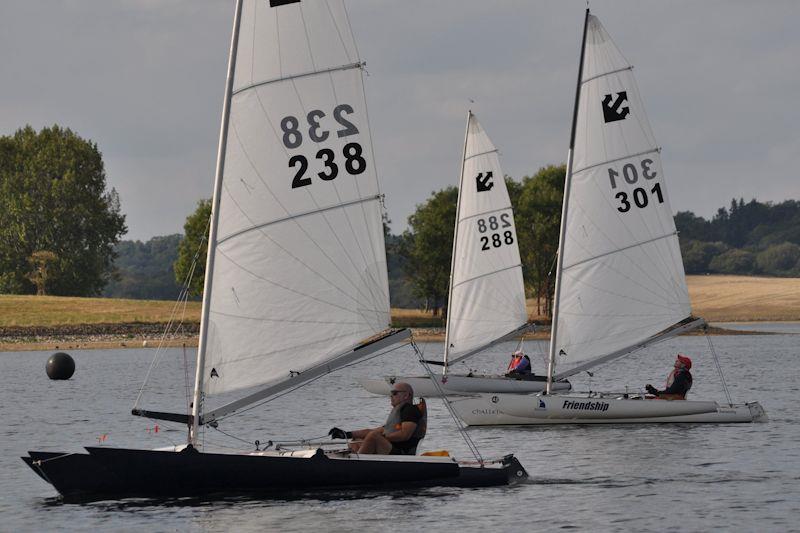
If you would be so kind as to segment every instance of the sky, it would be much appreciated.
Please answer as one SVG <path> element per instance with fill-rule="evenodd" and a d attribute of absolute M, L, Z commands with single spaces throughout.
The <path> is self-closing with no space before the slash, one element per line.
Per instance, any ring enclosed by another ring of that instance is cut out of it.
<path fill-rule="evenodd" d="M 27 123 L 38 129 L 57 123 L 96 143 L 105 161 L 108 186 L 117 190 L 129 230 L 124 239 L 147 240 L 154 236 L 179 233 L 200 199 L 211 197 L 234 0 L 0 0 L 0 135 L 9 135 Z M 435 191 L 458 183 L 467 110 L 472 109 L 500 151 L 505 173 L 518 180 L 549 164 L 562 164 L 566 158 L 586 0 L 346 0 L 354 35 L 369 75 L 365 80 L 376 162 L 393 233 L 403 232 L 408 216 Z M 800 85 L 800 1 L 592 0 L 590 6 L 633 67 L 643 101 L 659 145 L 673 211 L 690 211 L 708 218 L 733 198 L 775 202 L 800 198 L 797 156 L 800 151 Z"/>

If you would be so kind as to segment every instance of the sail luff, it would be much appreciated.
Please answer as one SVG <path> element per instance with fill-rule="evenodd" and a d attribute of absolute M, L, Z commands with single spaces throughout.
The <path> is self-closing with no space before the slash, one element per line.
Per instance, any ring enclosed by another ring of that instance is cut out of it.
<path fill-rule="evenodd" d="M 567 217 L 569 204 L 569 194 L 571 187 L 574 149 L 577 125 L 577 121 L 582 81 L 588 23 L 590 11 L 587 7 L 585 17 L 577 80 L 572 123 L 565 178 L 560 225 L 553 307 L 551 326 L 546 388 L 545 393 L 550 394 L 554 375 L 558 322 L 558 317 L 562 279 L 563 260 Z"/>
<path fill-rule="evenodd" d="M 449 280 L 447 314 L 445 328 L 445 341 L 443 361 L 443 374 L 447 375 L 449 353 L 452 310 L 451 306 L 453 293 L 454 273 L 456 257 L 459 222 L 462 195 L 464 190 L 464 172 L 467 156 L 467 146 L 469 135 L 470 124 L 472 117 L 472 111 L 468 110 L 461 169 L 454 227 L 454 235 L 451 256 L 451 266 Z"/>
<path fill-rule="evenodd" d="M 192 423 L 189 435 L 189 444 L 197 447 L 199 421 L 202 408 L 205 359 L 207 346 L 209 323 L 210 301 L 212 288 L 217 231 L 219 223 L 219 210 L 222 182 L 224 171 L 231 103 L 232 97 L 243 0 L 237 0 L 235 10 L 223 107 L 218 148 L 214 187 L 212 199 L 212 211 L 205 271 L 204 286 L 195 380 L 192 404 Z"/>

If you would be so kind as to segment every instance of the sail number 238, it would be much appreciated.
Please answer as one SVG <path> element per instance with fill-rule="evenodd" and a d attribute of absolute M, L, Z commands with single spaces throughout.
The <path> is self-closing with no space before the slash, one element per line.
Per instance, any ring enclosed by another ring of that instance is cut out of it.
<path fill-rule="evenodd" d="M 306 117 L 307 127 L 301 126 L 300 121 L 297 117 L 289 115 L 281 119 L 282 142 L 287 149 L 297 149 L 303 144 L 305 137 L 316 143 L 322 143 L 328 139 L 332 132 L 324 128 L 321 121 L 327 114 L 321 110 L 316 109 L 309 112 Z M 361 145 L 356 142 L 351 142 L 344 145 L 341 156 L 344 160 L 345 170 L 351 175 L 357 175 L 363 173 L 366 169 L 367 164 L 362 154 L 363 150 Z M 334 107 L 332 115 L 339 127 L 335 131 L 337 137 L 342 138 L 360 133 L 358 128 L 345 117 L 354 112 L 353 107 L 345 103 Z M 339 173 L 339 165 L 336 161 L 337 155 L 332 148 L 321 148 L 315 153 L 315 158 L 322 161 L 325 166 L 324 171 L 316 174 L 321 179 L 327 181 L 335 180 Z M 292 189 L 312 185 L 312 178 L 305 175 L 308 165 L 308 158 L 300 153 L 290 157 L 288 164 L 290 168 L 295 168 L 296 172 L 292 182 Z"/>
<path fill-rule="evenodd" d="M 504 244 L 514 244 L 513 232 L 510 230 L 505 230 L 502 228 L 510 228 L 512 225 L 509 219 L 510 215 L 507 213 L 502 213 L 499 218 L 495 216 L 490 216 L 485 219 L 481 218 L 477 219 L 478 233 L 485 234 L 489 231 L 489 234 L 480 236 L 481 244 L 481 250 L 486 251 L 492 248 L 498 248 Z"/>
<path fill-rule="evenodd" d="M 660 203 L 664 202 L 663 195 L 660 187 L 660 183 L 655 182 L 653 186 L 637 187 L 632 190 L 629 197 L 628 192 L 623 191 L 616 193 L 615 198 L 620 202 L 616 209 L 620 212 L 624 213 L 629 211 L 633 205 L 639 208 L 645 208 L 650 203 L 650 196 Z M 612 168 L 607 169 L 612 190 L 617 188 L 617 182 L 621 177 L 627 184 L 634 185 L 639 182 L 639 169 L 632 163 L 627 163 L 622 167 L 621 172 L 616 169 Z M 644 180 L 652 180 L 657 177 L 657 172 L 650 167 L 653 165 L 653 159 L 644 159 L 640 162 L 641 170 L 641 174 Z"/>

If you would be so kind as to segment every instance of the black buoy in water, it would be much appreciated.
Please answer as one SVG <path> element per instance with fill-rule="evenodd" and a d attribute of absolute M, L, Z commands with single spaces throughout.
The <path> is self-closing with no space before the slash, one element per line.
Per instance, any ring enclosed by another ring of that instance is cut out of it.
<path fill-rule="evenodd" d="M 49 378 L 53 380 L 67 380 L 72 376 L 75 370 L 75 363 L 72 357 L 66 353 L 62 352 L 58 352 L 51 355 L 46 364 L 46 371 Z"/>

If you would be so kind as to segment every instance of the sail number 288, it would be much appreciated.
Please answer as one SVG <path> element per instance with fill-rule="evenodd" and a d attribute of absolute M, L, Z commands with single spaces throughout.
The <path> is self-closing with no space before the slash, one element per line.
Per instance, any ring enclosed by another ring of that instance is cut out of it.
<path fill-rule="evenodd" d="M 302 127 L 298 118 L 290 115 L 285 117 L 281 120 L 282 142 L 287 149 L 297 149 L 304 143 L 304 132 L 310 140 L 318 144 L 327 140 L 332 132 L 323 127 L 321 121 L 327 115 L 324 111 L 316 109 L 309 112 L 306 117 L 308 128 Z M 342 152 L 345 170 L 351 175 L 357 175 L 363 173 L 366 169 L 367 162 L 362 155 L 362 146 L 356 142 L 351 142 L 344 145 Z M 342 104 L 335 107 L 332 114 L 334 119 L 339 126 L 335 133 L 338 138 L 348 137 L 359 133 L 358 128 L 344 116 L 354 113 L 354 109 L 349 104 Z M 321 160 L 325 166 L 325 170 L 316 174 L 319 178 L 325 181 L 333 181 L 339 174 L 339 165 L 335 162 L 336 156 L 335 152 L 329 148 L 321 148 L 315 153 L 315 158 Z M 292 189 L 312 185 L 312 178 L 305 175 L 308 165 L 308 160 L 305 155 L 298 154 L 291 156 L 288 163 L 290 168 L 295 168 L 296 172 L 292 182 Z"/>
<path fill-rule="evenodd" d="M 481 250 L 486 251 L 494 248 L 498 248 L 504 244 L 514 244 L 514 238 L 512 230 L 504 230 L 504 228 L 510 228 L 512 225 L 509 219 L 510 215 L 507 213 L 502 213 L 499 218 L 495 216 L 490 216 L 486 218 L 477 218 L 478 233 L 485 234 L 480 236 L 481 244 Z M 487 231 L 491 233 L 486 235 Z"/>
<path fill-rule="evenodd" d="M 631 209 L 632 204 L 639 208 L 646 208 L 650 201 L 651 196 L 660 203 L 664 202 L 663 195 L 660 187 L 660 183 L 655 182 L 653 187 L 637 187 L 632 190 L 630 195 L 624 191 L 619 192 L 614 196 L 620 203 L 617 207 L 618 211 L 623 213 L 627 212 Z M 617 182 L 621 177 L 627 183 L 631 185 L 637 184 L 639 180 L 639 169 L 632 163 L 627 163 L 622 167 L 621 172 L 613 168 L 607 168 L 612 191 L 617 188 Z M 653 159 L 643 159 L 640 163 L 642 177 L 646 180 L 651 180 L 657 177 L 657 172 L 650 167 L 653 165 Z"/>

